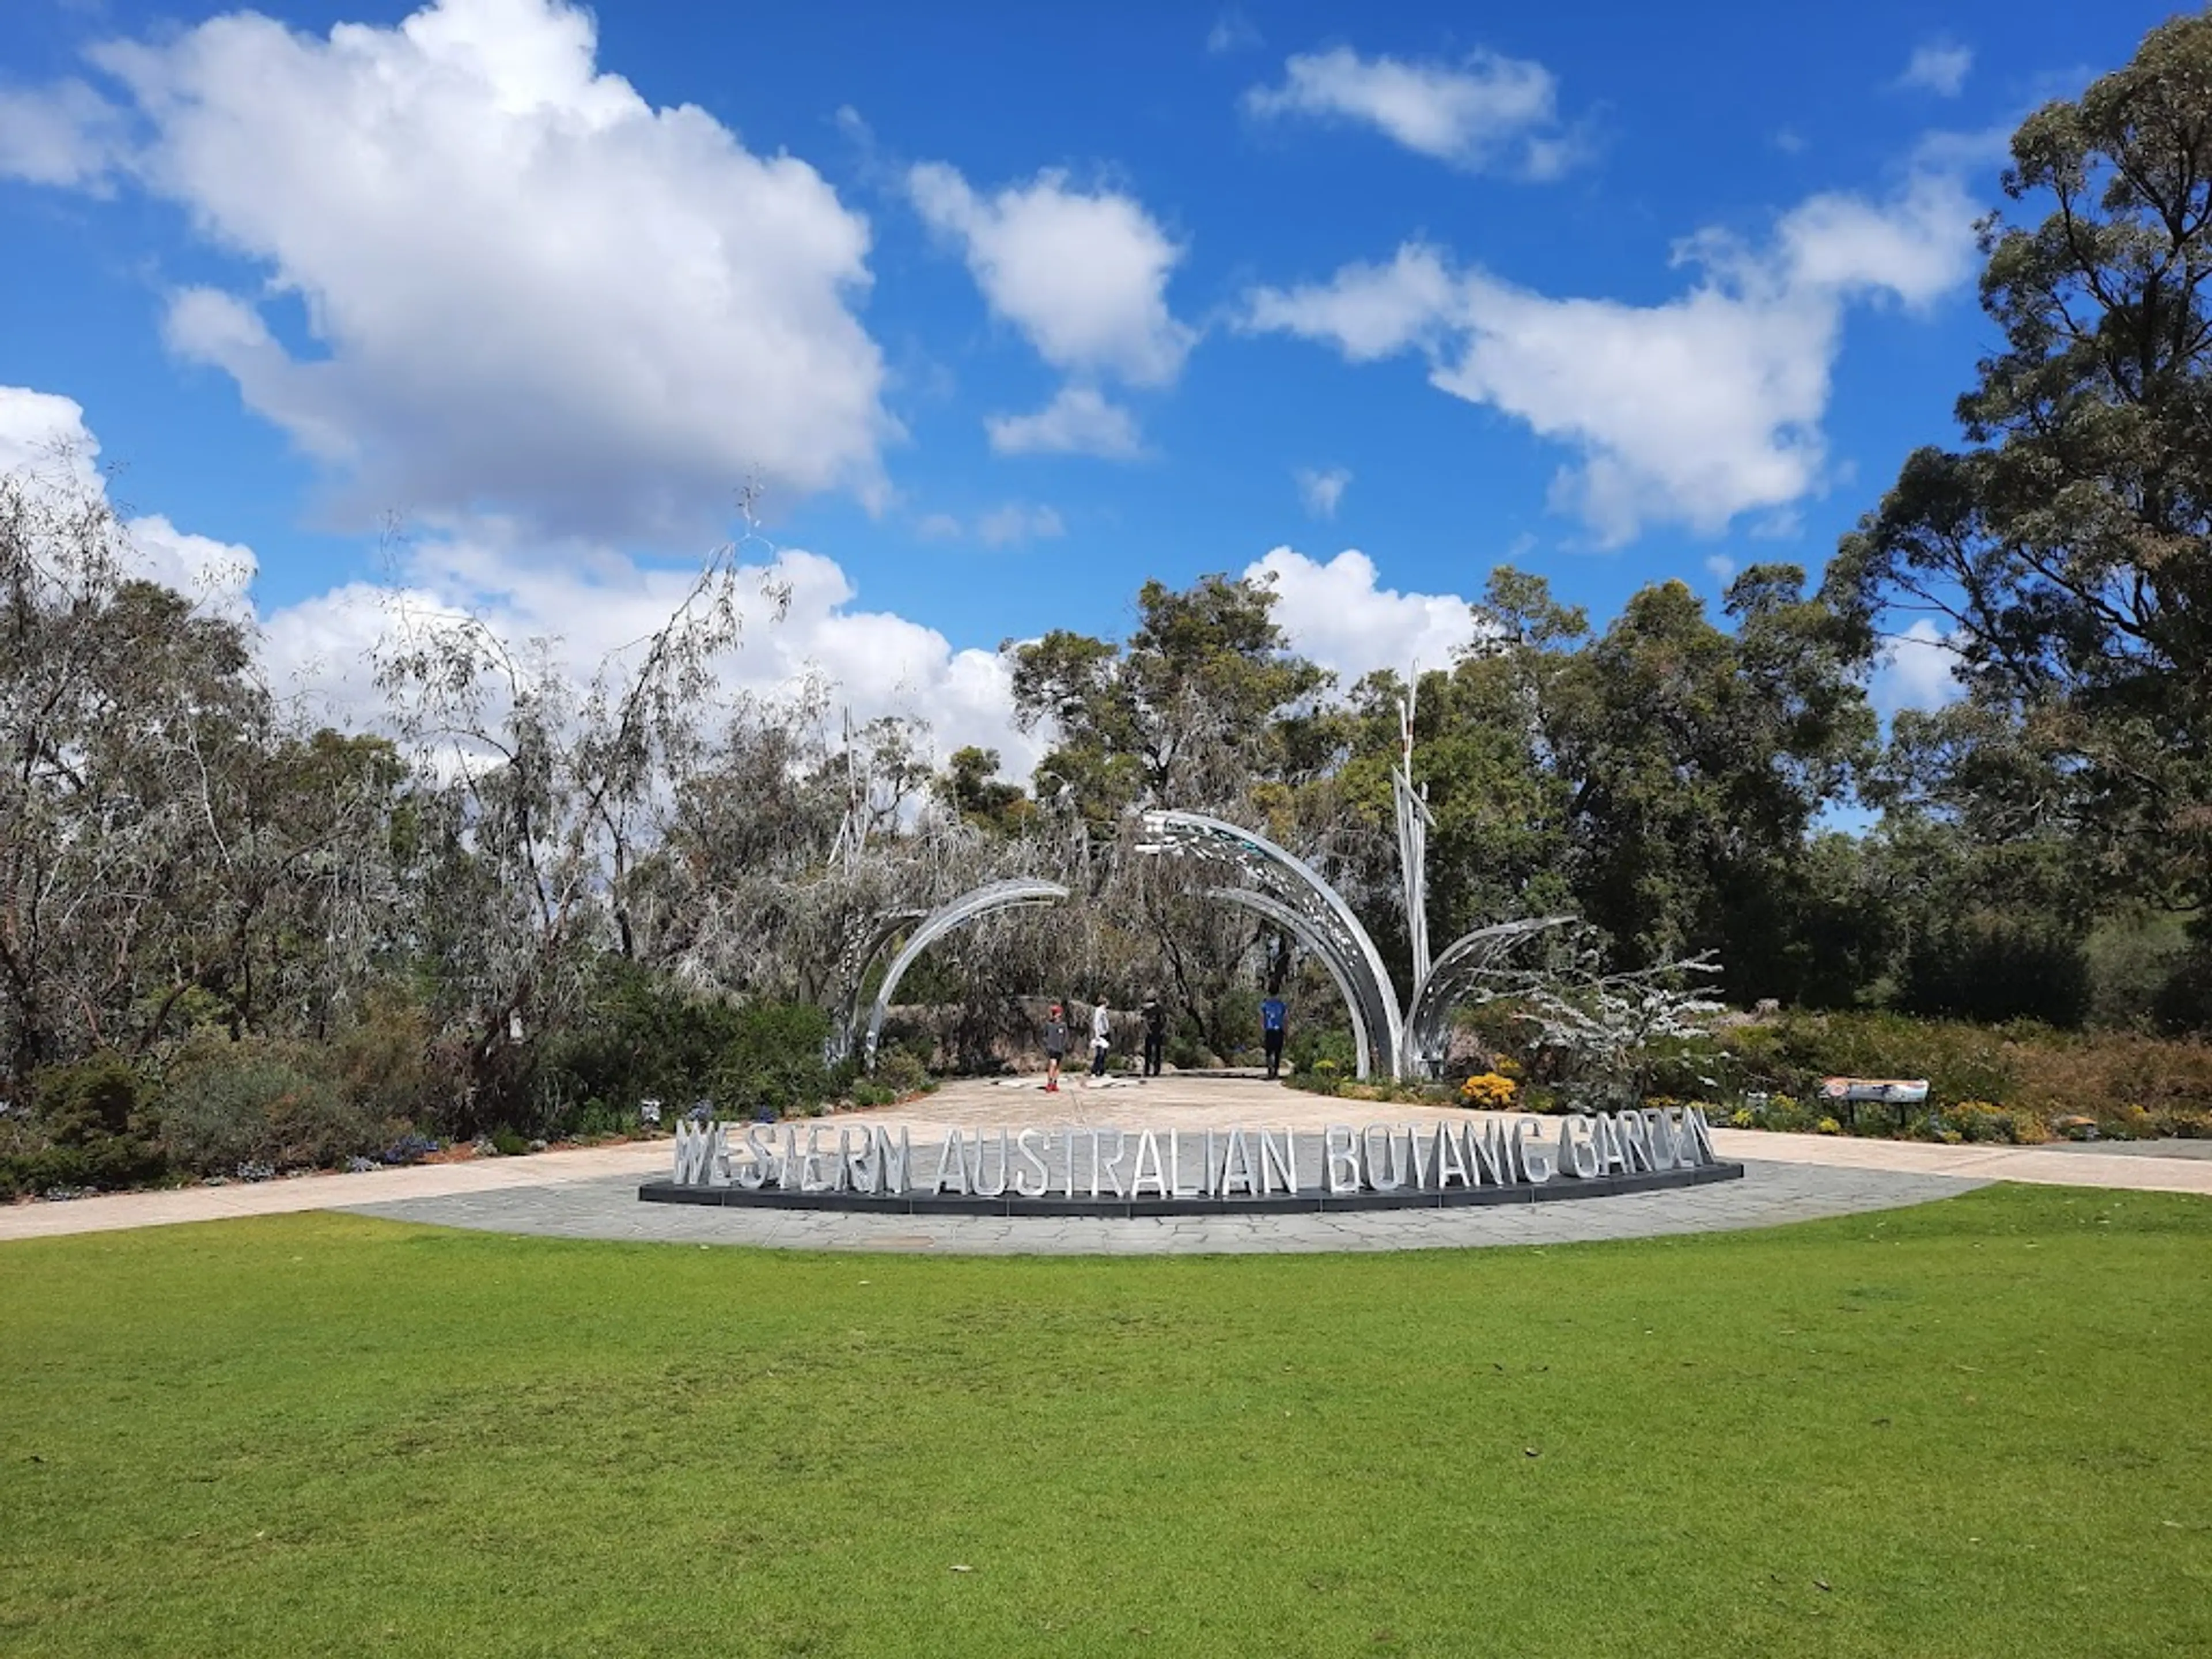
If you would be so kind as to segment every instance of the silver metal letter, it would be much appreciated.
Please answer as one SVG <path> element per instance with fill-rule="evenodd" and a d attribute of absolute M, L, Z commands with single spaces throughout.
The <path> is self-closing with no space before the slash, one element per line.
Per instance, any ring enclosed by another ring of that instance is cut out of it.
<path fill-rule="evenodd" d="M 1234 1190 L 1234 1183 L 1241 1182 L 1245 1196 L 1258 1196 L 1260 1190 L 1244 1130 L 1240 1126 L 1230 1128 L 1222 1159 L 1218 1192 L 1225 1197 Z"/>
<path fill-rule="evenodd" d="M 1397 1191 L 1404 1185 L 1403 1171 L 1398 1165 L 1395 1133 L 1388 1125 L 1370 1125 L 1362 1129 L 1358 1139 L 1358 1168 L 1366 1186 L 1377 1192 Z M 1373 1156 L 1373 1137 L 1379 1133 L 1382 1136 L 1383 1157 L 1379 1166 Z"/>
<path fill-rule="evenodd" d="M 1455 1182 L 1462 1188 L 1473 1185 L 1462 1152 L 1465 1126 L 1439 1123 L 1437 1127 L 1437 1161 L 1439 1188 L 1448 1189 Z"/>
<path fill-rule="evenodd" d="M 1146 1128 L 1140 1132 L 1128 1194 L 1133 1198 L 1140 1195 L 1142 1184 L 1148 1177 L 1153 1182 L 1158 1196 L 1167 1196 L 1167 1184 L 1163 1169 L 1160 1152 L 1153 1130 Z M 1147 1154 L 1151 1162 L 1151 1174 L 1146 1176 Z"/>
<path fill-rule="evenodd" d="M 1579 1178 L 1594 1178 L 1598 1173 L 1599 1164 L 1596 1146 L 1590 1139 L 1589 1120 L 1580 1114 L 1570 1114 L 1562 1120 L 1559 1140 L 1558 1161 L 1563 1173 L 1570 1173 Z"/>
<path fill-rule="evenodd" d="M 1350 1125 L 1333 1124 L 1325 1127 L 1323 1149 L 1327 1190 L 1332 1194 L 1356 1193 L 1359 1188 L 1361 1178 L 1361 1155 Z"/>
<path fill-rule="evenodd" d="M 975 1139 L 975 1168 L 974 1180 L 974 1192 L 976 1196 L 994 1198 L 1005 1196 L 1008 1187 L 1010 1155 L 1008 1132 L 1005 1126 L 997 1128 L 998 1156 L 996 1183 L 986 1186 L 984 1180 L 986 1137 L 980 1130 Z"/>
<path fill-rule="evenodd" d="M 1550 1181 L 1554 1172 L 1553 1162 L 1546 1149 L 1541 1120 L 1524 1117 L 1515 1119 L 1513 1131 L 1515 1161 L 1526 1181 L 1532 1184 L 1540 1184 Z"/>
<path fill-rule="evenodd" d="M 945 1139 L 941 1147 L 932 1191 L 941 1194 L 948 1190 L 948 1178 L 951 1183 L 949 1190 L 963 1195 L 970 1192 L 970 1186 L 963 1133 L 957 1127 L 948 1129 Z"/>
<path fill-rule="evenodd" d="M 1032 1138 L 1040 1138 L 1041 1146 L 1048 1146 L 1048 1138 L 1033 1126 L 1021 1129 L 1017 1138 L 1017 1147 L 1025 1167 L 1015 1176 L 1013 1188 L 1016 1195 L 1023 1197 L 1042 1196 L 1048 1188 L 1049 1171 L 1040 1148 L 1031 1146 Z M 1027 1184 L 1025 1178 L 1033 1172 L 1036 1182 L 1033 1188 Z"/>

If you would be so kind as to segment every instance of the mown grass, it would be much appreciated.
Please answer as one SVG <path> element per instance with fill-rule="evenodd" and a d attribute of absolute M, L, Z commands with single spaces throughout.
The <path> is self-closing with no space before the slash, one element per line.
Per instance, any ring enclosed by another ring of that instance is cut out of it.
<path fill-rule="evenodd" d="M 2212 1650 L 2212 1203 L 2162 1196 L 1996 1188 L 1937 1206 L 1768 1232 L 1605 1246 L 1384 1256 L 1134 1261 L 833 1257 L 506 1238 L 317 1215 L 16 1244 L 0 1250 L 0 1651 L 64 1655 L 1441 1654 L 2199 1654 Z"/>

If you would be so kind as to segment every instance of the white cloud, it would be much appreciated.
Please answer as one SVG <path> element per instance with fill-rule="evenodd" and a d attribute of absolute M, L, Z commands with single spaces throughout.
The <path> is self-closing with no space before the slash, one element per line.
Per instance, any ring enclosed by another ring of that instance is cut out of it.
<path fill-rule="evenodd" d="M 0 385 L 0 472 L 28 479 L 34 489 L 58 501 L 106 499 L 106 478 L 98 467 L 100 444 L 85 422 L 83 410 L 73 398 Z M 246 623 L 252 618 L 249 591 L 258 565 L 249 548 L 179 531 L 165 516 L 155 514 L 121 521 L 131 574 L 161 583 L 191 597 L 208 610 Z"/>
<path fill-rule="evenodd" d="M 372 677 L 371 653 L 403 608 L 420 615 L 471 611 L 509 641 L 550 641 L 554 659 L 582 680 L 606 654 L 647 637 L 671 616 L 694 578 L 690 568 L 641 564 L 598 544 L 552 547 L 516 520 L 477 519 L 410 543 L 392 586 L 351 581 L 258 617 L 248 592 L 256 567 L 251 550 L 183 532 L 155 514 L 127 523 L 137 573 L 183 591 L 254 629 L 262 669 L 272 688 L 303 695 L 320 718 L 360 728 L 378 725 L 383 704 Z M 1013 725 L 1010 670 L 994 652 L 953 648 L 941 633 L 895 615 L 858 609 L 853 583 L 835 562 L 811 551 L 765 549 L 738 584 L 747 599 L 743 643 L 720 666 L 723 691 L 775 699 L 823 679 L 860 720 L 890 714 L 927 721 L 939 754 L 969 743 L 1000 749 L 1012 775 L 1027 775 L 1042 749 Z M 0 472 L 26 473 L 56 490 L 101 492 L 98 444 L 73 399 L 0 386 Z M 1049 517 L 1050 508 L 1029 509 L 1031 531 Z M 789 596 L 780 617 L 769 588 Z"/>
<path fill-rule="evenodd" d="M 1018 502 L 1011 502 L 981 514 L 976 524 L 976 536 L 988 546 L 1001 546 L 1030 540 L 1059 538 L 1066 534 L 1065 526 L 1059 514 L 1048 506 L 1031 506 Z"/>
<path fill-rule="evenodd" d="M 1475 624 L 1468 600 L 1458 596 L 1406 593 L 1378 587 L 1376 567 L 1364 553 L 1349 549 L 1321 563 L 1288 547 L 1277 548 L 1245 568 L 1244 579 L 1271 582 L 1278 597 L 1272 615 L 1286 634 L 1292 649 L 1336 672 L 1340 690 L 1346 690 L 1366 672 L 1386 667 L 1405 676 L 1411 669 L 1447 668 L 1475 636 Z"/>
<path fill-rule="evenodd" d="M 598 70 L 592 18 L 564 0 L 439 0 L 391 28 L 346 24 L 312 37 L 252 12 L 221 16 L 181 33 L 96 48 L 93 59 L 120 84 L 144 143 L 118 155 L 104 135 L 115 113 L 81 107 L 75 149 L 54 136 L 0 145 L 0 169 L 78 185 L 102 155 L 149 191 L 182 205 L 201 238 L 258 268 L 250 289 L 190 289 L 173 297 L 166 333 L 177 352 L 231 374 L 247 402 L 333 468 L 354 510 L 513 511 L 551 533 L 690 534 L 725 514 L 732 489 L 750 477 L 794 493 L 848 486 L 873 500 L 882 489 L 878 448 L 897 431 L 882 404 L 882 356 L 852 309 L 869 284 L 867 225 L 803 161 L 756 155 L 699 107 L 653 108 L 621 77 Z M 290 313 L 314 343 L 297 352 L 279 336 Z"/>
<path fill-rule="evenodd" d="M 988 198 L 978 195 L 956 169 L 939 162 L 912 167 L 908 186 L 918 210 L 932 228 L 959 243 L 975 280 L 994 313 L 1018 327 L 1045 361 L 1072 374 L 1109 374 L 1135 386 L 1160 386 L 1175 380 L 1196 336 L 1172 316 L 1165 301 L 1166 283 L 1184 252 L 1133 197 L 1110 191 L 1086 192 L 1069 188 L 1064 173 L 1048 170 L 1026 185 L 1006 186 Z"/>
<path fill-rule="evenodd" d="M 1963 696 L 1964 689 L 1954 674 L 1958 658 L 1943 631 L 1933 622 L 1924 618 L 1914 621 L 1902 635 L 1894 637 L 1881 657 L 1869 692 L 1875 708 L 1887 716 L 1905 708 L 1929 710 L 1937 709 Z"/>
<path fill-rule="evenodd" d="M 1328 341 L 1351 362 L 1365 362 L 1392 356 L 1416 344 L 1442 343 L 1460 304 L 1459 283 L 1438 251 L 1409 242 L 1388 265 L 1357 264 L 1343 267 L 1330 282 L 1290 289 L 1257 289 L 1246 297 L 1245 325 L 1257 331 L 1283 331 Z"/>
<path fill-rule="evenodd" d="M 1738 568 L 1735 560 L 1727 555 L 1716 553 L 1706 557 L 1704 562 L 1705 568 L 1717 582 L 1725 585 L 1734 578 Z"/>
<path fill-rule="evenodd" d="M 1310 515 L 1322 520 L 1332 520 L 1353 476 L 1348 469 L 1339 467 L 1319 470 L 1302 468 L 1297 471 L 1296 477 L 1302 501 Z"/>
<path fill-rule="evenodd" d="M 1478 51 L 1457 64 L 1360 55 L 1342 46 L 1288 58 L 1282 86 L 1251 88 L 1243 100 L 1248 112 L 1261 118 L 1294 115 L 1370 125 L 1407 149 L 1471 172 L 1509 171 L 1539 179 L 1554 178 L 1581 157 L 1582 147 L 1559 123 L 1556 78 L 1540 64 Z"/>
<path fill-rule="evenodd" d="M 1955 97 L 1960 93 L 1972 64 L 1974 54 L 1971 48 L 1951 42 L 1932 41 L 1917 46 L 1895 84 L 1899 87 L 1925 90 L 1944 97 Z"/>
<path fill-rule="evenodd" d="M 1114 459 L 1133 459 L 1143 454 L 1143 446 L 1133 416 L 1088 386 L 1065 386 L 1044 409 L 1030 415 L 998 415 L 986 417 L 986 428 L 993 451 L 1005 454 L 1046 453 L 1085 454 Z"/>
<path fill-rule="evenodd" d="M 1431 383 L 1451 395 L 1501 410 L 1577 453 L 1553 482 L 1553 505 L 1578 516 L 1608 545 L 1630 540 L 1649 522 L 1674 522 L 1717 532 L 1741 513 L 1784 508 L 1825 487 L 1828 459 L 1820 428 L 1847 305 L 1887 301 L 1923 307 L 1962 282 L 1972 269 L 1974 204 L 1952 173 L 1922 168 L 1887 200 L 1816 195 L 1784 216 L 1763 248 L 1711 231 L 1684 242 L 1676 260 L 1698 273 L 1686 294 L 1656 306 L 1539 295 L 1474 269 L 1455 272 L 1444 253 L 1417 242 L 1402 246 L 1389 265 L 1347 265 L 1328 282 L 1289 289 L 1261 289 L 1247 296 L 1243 325 L 1326 341 L 1354 362 L 1418 349 L 1429 358 Z"/>
<path fill-rule="evenodd" d="M 14 177 L 37 185 L 103 190 L 122 144 L 121 115 L 85 82 L 71 78 L 42 88 L 0 89 L 0 177 Z"/>
<path fill-rule="evenodd" d="M 1219 13 L 1207 34 L 1206 46 L 1211 55 L 1222 55 L 1256 47 L 1261 44 L 1261 37 L 1256 27 L 1239 8 L 1229 7 Z"/>

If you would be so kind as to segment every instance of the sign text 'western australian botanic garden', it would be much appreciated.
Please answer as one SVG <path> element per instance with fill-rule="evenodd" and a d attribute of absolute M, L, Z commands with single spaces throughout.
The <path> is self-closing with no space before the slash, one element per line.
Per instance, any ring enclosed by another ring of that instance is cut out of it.
<path fill-rule="evenodd" d="M 677 1130 L 672 1180 L 646 1183 L 640 1197 L 656 1201 L 1072 1214 L 1462 1204 L 1601 1195 L 1740 1176 L 1741 1165 L 1719 1162 L 1702 1111 L 1656 1109 L 1564 1117 L 1490 1116 L 1407 1124 L 1332 1125 L 1319 1132 L 1243 1127 L 1130 1130 L 1089 1127 L 954 1128 L 917 1146 L 907 1125 L 684 1124 Z"/>

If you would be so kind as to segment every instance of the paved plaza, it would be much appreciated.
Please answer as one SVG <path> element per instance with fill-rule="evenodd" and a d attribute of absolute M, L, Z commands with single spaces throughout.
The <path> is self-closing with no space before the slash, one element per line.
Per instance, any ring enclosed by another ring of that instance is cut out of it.
<path fill-rule="evenodd" d="M 1116 1254 L 1310 1252 L 1558 1243 L 1748 1228 L 1918 1204 L 2002 1181 L 2212 1194 L 2212 1148 L 2185 1143 L 2063 1147 L 1959 1146 L 1716 1129 L 1718 1155 L 1746 1164 L 1746 1179 L 1672 1191 L 1530 1205 L 1266 1216 L 1139 1218 L 896 1216 L 641 1204 L 637 1184 L 668 1173 L 672 1148 L 665 1139 L 537 1155 L 0 1207 L 0 1240 L 291 1212 L 331 1210 L 436 1224 L 567 1237 L 805 1249 L 993 1254 Z M 1188 1134 L 1236 1124 L 1313 1133 L 1329 1124 L 1409 1123 L 1466 1116 L 1458 1109 L 1322 1097 L 1254 1078 L 1200 1074 L 1093 1086 L 1073 1079 L 1048 1096 L 1031 1079 L 1006 1084 L 964 1079 L 908 1104 L 824 1119 L 830 1130 L 866 1123 L 907 1126 L 918 1149 L 957 1127 L 1179 1129 Z"/>

